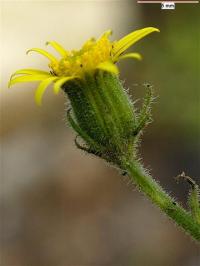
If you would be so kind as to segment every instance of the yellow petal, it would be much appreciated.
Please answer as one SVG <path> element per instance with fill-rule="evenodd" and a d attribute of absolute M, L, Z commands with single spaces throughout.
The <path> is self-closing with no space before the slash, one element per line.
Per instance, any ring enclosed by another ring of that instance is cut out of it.
<path fill-rule="evenodd" d="M 46 57 L 51 61 L 56 63 L 57 61 L 57 60 L 54 56 L 42 49 L 36 48 L 31 48 L 33 49 L 29 49 L 27 52 L 27 54 L 32 51 L 34 51 L 39 53 Z"/>
<path fill-rule="evenodd" d="M 119 72 L 119 71 L 116 65 L 109 61 L 104 61 L 106 62 L 100 63 L 97 67 L 97 69 L 99 69 L 109 72 L 113 73 L 117 75 Z"/>
<path fill-rule="evenodd" d="M 64 57 L 65 56 L 67 55 L 67 51 L 58 43 L 54 41 L 49 41 L 51 42 L 47 42 L 46 45 L 51 45 L 60 55 Z"/>
<path fill-rule="evenodd" d="M 118 61 L 121 60 L 129 58 L 133 59 L 142 60 L 142 56 L 138 53 L 129 53 L 122 55 L 118 57 Z"/>
<path fill-rule="evenodd" d="M 59 94 L 58 93 L 60 90 L 63 84 L 70 80 L 72 80 L 78 77 L 72 76 L 74 77 L 71 76 L 69 77 L 65 77 L 61 78 L 57 81 L 56 81 L 53 89 L 55 94 Z"/>
<path fill-rule="evenodd" d="M 50 84 L 51 82 L 58 78 L 56 77 L 49 77 L 51 78 L 47 78 L 40 83 L 36 90 L 35 96 L 35 100 L 38 105 L 41 105 L 43 95 L 45 91 Z"/>
<path fill-rule="evenodd" d="M 15 78 L 10 80 L 8 86 L 9 87 L 10 87 L 17 83 L 28 82 L 39 81 L 43 80 L 47 78 L 45 75 L 26 75 L 24 76 L 17 77 Z"/>
<path fill-rule="evenodd" d="M 107 37 L 108 38 L 111 34 L 112 36 L 112 30 L 108 29 L 110 30 L 105 31 L 100 37 L 99 39 L 104 38 L 102 37 Z"/>
<path fill-rule="evenodd" d="M 137 30 L 127 35 L 115 43 L 113 50 L 114 58 L 114 60 L 118 60 L 116 59 L 126 50 L 132 45 L 134 44 L 141 39 L 147 35 L 153 32 L 159 32 L 159 29 L 152 27 L 148 27 L 146 28 L 142 28 L 144 29 Z"/>
<path fill-rule="evenodd" d="M 17 71 L 12 74 L 10 79 L 12 79 L 14 76 L 24 74 L 30 75 L 34 75 L 36 74 L 49 76 L 50 75 L 49 72 L 35 69 L 21 69 Z"/>

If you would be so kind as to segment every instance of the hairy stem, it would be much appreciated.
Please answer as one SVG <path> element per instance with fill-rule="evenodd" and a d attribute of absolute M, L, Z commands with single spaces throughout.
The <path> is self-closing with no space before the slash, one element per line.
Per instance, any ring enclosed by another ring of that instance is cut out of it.
<path fill-rule="evenodd" d="M 129 160 L 123 160 L 123 164 L 124 168 L 128 173 L 130 177 L 134 182 L 140 191 L 141 191 L 156 205 L 179 226 L 192 236 L 195 240 L 200 241 L 200 224 L 193 218 L 191 214 L 182 207 L 162 189 L 162 188 L 150 175 L 146 173 L 142 166 L 137 162 L 133 162 Z"/>

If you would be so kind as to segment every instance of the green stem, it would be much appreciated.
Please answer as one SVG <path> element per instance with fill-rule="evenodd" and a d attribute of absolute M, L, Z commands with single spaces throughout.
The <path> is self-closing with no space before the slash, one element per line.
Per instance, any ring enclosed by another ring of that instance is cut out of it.
<path fill-rule="evenodd" d="M 192 215 L 183 208 L 169 196 L 155 180 L 148 174 L 144 170 L 140 164 L 132 161 L 123 160 L 123 167 L 128 173 L 130 177 L 141 191 L 156 205 L 165 213 L 179 226 L 192 236 L 195 240 L 200 241 L 200 225 L 192 216 Z"/>

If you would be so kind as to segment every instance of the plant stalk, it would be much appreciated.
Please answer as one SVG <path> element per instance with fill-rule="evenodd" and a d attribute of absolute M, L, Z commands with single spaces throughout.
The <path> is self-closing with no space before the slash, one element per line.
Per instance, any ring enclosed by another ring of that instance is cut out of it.
<path fill-rule="evenodd" d="M 200 241 L 200 224 L 193 218 L 191 214 L 182 207 L 171 197 L 166 193 L 163 189 L 150 175 L 146 173 L 142 166 L 137 162 L 133 162 L 129 160 L 123 160 L 123 165 L 128 174 L 140 191 L 142 192 L 156 205 L 168 216 L 180 227 L 186 232 L 194 238 L 195 240 Z"/>

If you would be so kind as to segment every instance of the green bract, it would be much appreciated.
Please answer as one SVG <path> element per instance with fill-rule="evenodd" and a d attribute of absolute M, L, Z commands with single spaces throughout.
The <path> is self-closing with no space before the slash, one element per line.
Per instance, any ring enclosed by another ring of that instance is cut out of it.
<path fill-rule="evenodd" d="M 120 167 L 121 167 L 121 159 L 123 156 L 129 159 L 135 158 L 138 134 L 141 130 L 150 120 L 150 105 L 152 101 L 151 88 L 149 88 L 143 108 L 139 115 L 135 113 L 133 104 L 130 99 L 117 75 L 112 74 L 98 69 L 93 75 L 87 74 L 84 79 L 80 80 L 79 79 L 71 81 L 62 86 L 68 96 L 73 110 L 68 110 L 68 119 L 71 125 L 78 134 L 84 141 L 85 145 L 78 144 L 78 140 L 75 141 L 78 147 L 90 153 L 95 154 Z"/>

